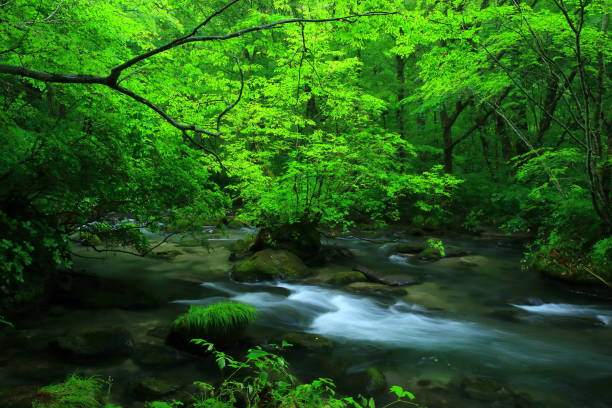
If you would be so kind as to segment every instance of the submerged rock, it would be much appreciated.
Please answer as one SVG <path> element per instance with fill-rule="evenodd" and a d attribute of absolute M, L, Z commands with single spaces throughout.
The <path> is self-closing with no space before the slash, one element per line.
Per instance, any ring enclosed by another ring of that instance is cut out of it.
<path fill-rule="evenodd" d="M 377 283 L 365 282 L 356 282 L 350 284 L 345 287 L 349 291 L 357 293 L 380 295 L 403 296 L 407 294 L 407 292 L 405 289 L 395 286 L 389 286 Z"/>
<path fill-rule="evenodd" d="M 101 329 L 70 333 L 66 336 L 60 337 L 55 340 L 54 344 L 59 351 L 73 358 L 79 359 L 96 360 L 94 359 L 105 360 L 111 358 L 125 358 L 132 352 L 134 343 L 131 335 L 126 329 L 120 328 L 113 328 L 109 329 Z"/>
<path fill-rule="evenodd" d="M 347 285 L 356 282 L 363 282 L 367 281 L 366 277 L 360 272 L 354 271 L 349 271 L 345 272 L 339 272 L 335 274 L 330 278 L 326 280 L 326 283 L 337 285 Z"/>
<path fill-rule="evenodd" d="M 319 350 L 331 348 L 333 344 L 332 340 L 317 334 L 299 333 L 287 333 L 281 336 L 281 340 L 291 344 L 295 349 L 304 349 L 312 351 L 319 351 Z"/>
<path fill-rule="evenodd" d="M 310 269 L 302 262 L 300 258 L 290 252 L 285 250 L 266 249 L 256 253 L 247 260 L 235 268 L 232 274 L 232 278 L 239 282 L 248 282 L 283 279 L 298 279 L 307 277 L 311 275 Z"/>

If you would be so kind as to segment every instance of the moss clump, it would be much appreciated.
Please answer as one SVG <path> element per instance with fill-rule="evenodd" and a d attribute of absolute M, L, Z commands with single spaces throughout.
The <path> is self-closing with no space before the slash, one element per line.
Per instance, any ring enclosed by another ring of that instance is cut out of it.
<path fill-rule="evenodd" d="M 102 405 L 104 381 L 97 378 L 86 378 L 75 375 L 73 375 L 64 382 L 59 384 L 52 385 L 41 388 L 32 404 L 32 408 L 101 408 Z"/>
<path fill-rule="evenodd" d="M 223 341 L 238 337 L 255 318 L 257 314 L 257 309 L 251 305 L 235 302 L 222 302 L 203 307 L 205 306 L 192 305 L 187 312 L 176 319 L 172 326 L 172 332 L 176 333 L 188 338 L 202 338 L 211 341 Z"/>

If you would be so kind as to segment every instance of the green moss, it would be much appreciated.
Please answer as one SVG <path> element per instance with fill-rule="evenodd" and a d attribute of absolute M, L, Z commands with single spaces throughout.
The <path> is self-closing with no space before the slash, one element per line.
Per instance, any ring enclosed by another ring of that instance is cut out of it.
<path fill-rule="evenodd" d="M 345 285 L 356 282 L 362 282 L 367 280 L 364 275 L 360 272 L 352 271 L 348 271 L 346 272 L 339 272 L 335 274 L 327 280 L 327 283 L 338 285 Z"/>
<path fill-rule="evenodd" d="M 100 379 L 92 377 L 88 378 L 73 375 L 64 382 L 59 384 L 52 385 L 41 388 L 35 400 L 32 404 L 32 408 L 102 408 L 102 390 L 104 386 L 104 381 Z"/>
<path fill-rule="evenodd" d="M 257 314 L 257 309 L 251 305 L 235 302 L 222 302 L 207 306 L 200 306 L 194 305 L 190 307 L 189 311 L 176 319 L 173 324 L 172 330 L 186 336 L 194 338 L 203 338 L 209 340 L 227 339 L 239 336 L 242 332 L 255 318 Z"/>

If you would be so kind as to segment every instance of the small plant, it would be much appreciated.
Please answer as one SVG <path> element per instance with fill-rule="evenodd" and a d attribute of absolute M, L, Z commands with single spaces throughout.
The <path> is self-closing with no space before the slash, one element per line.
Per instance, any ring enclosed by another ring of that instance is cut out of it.
<path fill-rule="evenodd" d="M 231 368 L 229 374 L 218 387 L 205 383 L 196 383 L 202 391 L 201 396 L 196 398 L 193 407 L 198 408 L 233 408 L 240 405 L 249 408 L 261 407 L 296 408 L 377 408 L 374 398 L 356 397 L 335 398 L 335 383 L 329 378 L 319 378 L 310 383 L 297 385 L 297 380 L 290 372 L 286 360 L 275 354 L 258 347 L 249 350 L 244 361 L 239 361 L 227 354 L 216 349 L 213 344 L 201 339 L 193 339 L 193 343 L 206 347 L 213 354 L 220 369 Z M 413 401 L 416 396 L 399 386 L 392 386 L 390 390 L 397 398 L 381 408 L 388 408 L 397 404 L 423 408 Z M 281 346 L 269 345 L 281 350 L 291 345 L 283 341 Z M 241 371 L 249 372 L 247 376 L 238 380 Z"/>
<path fill-rule="evenodd" d="M 37 399 L 32 404 L 32 408 L 102 408 L 103 393 L 105 385 L 105 381 L 98 378 L 92 377 L 87 378 L 76 375 L 72 375 L 63 383 L 47 386 L 40 389 Z"/>
<path fill-rule="evenodd" d="M 235 302 L 222 302 L 207 306 L 192 305 L 187 312 L 175 320 L 173 324 L 173 331 L 185 336 L 193 338 L 198 337 L 204 337 L 216 340 L 224 340 L 235 337 L 240 335 L 245 328 L 254 320 L 257 314 L 257 309 L 251 305 Z"/>
<path fill-rule="evenodd" d="M 427 242 L 428 246 L 433 249 L 437 249 L 442 257 L 446 256 L 445 255 L 445 249 L 444 245 L 442 241 L 437 239 L 428 239 Z"/>

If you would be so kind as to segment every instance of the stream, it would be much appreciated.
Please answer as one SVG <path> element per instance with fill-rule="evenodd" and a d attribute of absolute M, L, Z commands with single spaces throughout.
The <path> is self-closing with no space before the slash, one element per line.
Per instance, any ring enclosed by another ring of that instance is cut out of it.
<path fill-rule="evenodd" d="M 114 322 L 136 331 L 170 322 L 190 304 L 209 304 L 229 299 L 255 305 L 261 313 L 247 333 L 262 344 L 288 332 L 303 332 L 321 335 L 335 341 L 332 349 L 319 352 L 309 351 L 289 353 L 287 357 L 296 375 L 307 380 L 319 377 L 339 378 L 375 366 L 383 372 L 389 385 L 400 384 L 415 394 L 428 396 L 432 407 L 469 407 L 508 406 L 466 399 L 457 385 L 464 378 L 491 378 L 504 384 L 516 394 L 526 394 L 541 407 L 568 407 L 603 408 L 612 406 L 612 302 L 571 293 L 521 268 L 521 249 L 501 240 L 456 236 L 443 241 L 470 251 L 473 255 L 422 263 L 393 253 L 392 237 L 369 240 L 349 238 L 331 240 L 325 243 L 346 247 L 355 254 L 355 259 L 316 268 L 316 278 L 300 282 L 278 282 L 239 284 L 230 280 L 229 246 L 249 231 L 231 230 L 224 236 L 211 239 L 209 249 L 178 240 L 167 244 L 163 248 L 179 250 L 181 254 L 172 261 L 112 254 L 99 259 L 75 258 L 76 267 L 99 275 L 133 279 L 152 293 L 162 293 L 167 301 L 154 310 L 81 310 L 63 309 L 30 325 L 50 335 L 59 328 L 89 328 Z M 418 279 L 421 283 L 406 287 L 406 296 L 384 296 L 355 293 L 322 282 L 335 273 L 350 270 L 353 264 L 361 264 L 391 279 Z M 143 370 L 129 361 L 103 368 L 103 373 L 120 378 L 134 376 Z M 203 375 L 203 371 L 192 364 L 183 364 L 164 373 L 190 382 Z M 0 368 L 0 380 L 18 384 L 28 383 L 16 378 L 9 362 Z M 359 393 L 348 381 L 342 390 Z M 136 342 L 145 341 L 146 334 L 134 334 Z M 99 367 L 87 367 L 84 372 L 98 373 Z M 77 249 L 80 254 L 91 254 L 86 249 Z"/>

